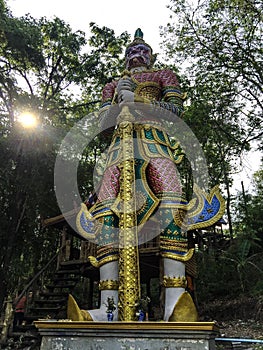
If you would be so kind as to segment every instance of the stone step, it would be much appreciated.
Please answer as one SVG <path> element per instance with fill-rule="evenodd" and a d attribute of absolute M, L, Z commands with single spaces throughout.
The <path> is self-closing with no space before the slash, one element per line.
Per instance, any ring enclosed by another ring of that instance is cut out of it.
<path fill-rule="evenodd" d="M 60 267 L 66 267 L 68 269 L 76 269 L 77 266 L 82 266 L 87 264 L 89 262 L 85 262 L 82 260 L 71 260 L 69 261 L 61 262 L 60 265 Z"/>
<path fill-rule="evenodd" d="M 42 313 L 50 312 L 52 312 L 50 313 L 59 311 L 67 309 L 65 305 L 61 306 L 47 307 L 34 307 L 30 308 L 30 311 L 38 311 L 39 313 L 43 312 Z"/>
<path fill-rule="evenodd" d="M 46 318 L 45 316 L 47 315 L 44 316 L 32 314 L 28 314 L 24 316 L 24 320 L 28 321 L 26 322 L 31 322 L 36 321 L 40 319 L 44 319 Z"/>
<path fill-rule="evenodd" d="M 67 269 L 59 269 L 61 270 L 57 270 L 55 273 L 55 275 L 68 274 L 80 275 L 81 273 L 82 272 L 78 269 L 71 269 L 73 270 Z"/>
<path fill-rule="evenodd" d="M 77 281 L 75 282 L 79 281 L 79 277 L 71 276 L 73 277 L 69 276 L 65 277 L 59 276 L 58 277 L 54 277 L 53 280 L 54 281 L 62 281 L 60 282 L 67 281 Z"/>
<path fill-rule="evenodd" d="M 57 289 L 70 288 L 74 288 L 75 284 L 76 283 L 70 283 L 66 284 L 61 284 L 63 285 L 55 284 L 51 284 L 46 286 L 47 289 Z"/>
<path fill-rule="evenodd" d="M 45 291 L 41 291 L 39 294 L 39 296 L 48 297 L 67 297 L 69 293 L 67 291 L 55 292 Z"/>
<path fill-rule="evenodd" d="M 36 299 L 35 298 L 34 303 L 39 304 L 64 304 L 67 300 L 66 296 L 65 298 L 59 299 Z"/>
<path fill-rule="evenodd" d="M 15 326 L 15 331 L 12 332 L 12 335 L 16 337 L 18 337 L 26 332 L 34 330 L 36 330 L 35 326 L 32 324 L 24 324 L 26 325 L 21 325 Z"/>

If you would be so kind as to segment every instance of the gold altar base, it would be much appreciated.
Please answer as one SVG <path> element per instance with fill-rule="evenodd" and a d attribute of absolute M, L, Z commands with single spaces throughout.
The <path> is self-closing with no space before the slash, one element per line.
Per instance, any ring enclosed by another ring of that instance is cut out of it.
<path fill-rule="evenodd" d="M 89 350 L 93 349 L 106 350 L 187 350 L 193 349 L 196 350 L 215 350 L 215 337 L 218 337 L 219 331 L 214 322 L 127 322 L 123 321 L 119 322 L 77 322 L 48 320 L 50 321 L 36 321 L 35 324 L 38 329 L 42 337 L 41 350 L 52 350 L 56 349 L 65 350 Z"/>

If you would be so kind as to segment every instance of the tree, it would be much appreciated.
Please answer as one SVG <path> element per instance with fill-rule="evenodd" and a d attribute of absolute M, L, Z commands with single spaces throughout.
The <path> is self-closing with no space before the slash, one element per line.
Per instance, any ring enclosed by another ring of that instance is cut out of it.
<path fill-rule="evenodd" d="M 261 165 L 261 168 L 253 174 L 253 191 L 250 193 L 243 191 L 238 194 L 235 204 L 234 209 L 234 220 L 235 230 L 236 236 L 249 237 L 247 238 L 254 240 L 258 244 L 263 244 L 263 206 L 263 169 Z"/>
<path fill-rule="evenodd" d="M 188 105 L 185 115 L 186 121 L 197 136 L 204 149 L 207 159 L 209 172 L 212 180 L 224 183 L 227 194 L 227 209 L 230 232 L 233 237 L 233 231 L 231 223 L 231 194 L 232 174 L 236 172 L 243 152 L 249 150 L 252 142 L 257 141 L 260 148 L 262 117 L 262 63 L 261 59 L 262 53 L 261 39 L 262 29 L 262 5 L 260 1 L 218 0 L 208 0 L 195 2 L 179 1 L 172 0 L 169 7 L 172 11 L 171 22 L 163 29 L 164 45 L 168 56 L 181 64 L 188 81 Z"/>
<path fill-rule="evenodd" d="M 255 0 L 208 0 L 191 3 L 183 0 L 178 2 L 172 0 L 170 8 L 173 13 L 172 19 L 176 20 L 176 24 L 169 24 L 163 31 L 166 41 L 167 50 L 170 55 L 182 61 L 186 61 L 189 65 L 188 73 L 192 72 L 191 76 L 198 92 L 205 89 L 207 100 L 214 104 L 218 111 L 228 111 L 229 115 L 222 114 L 221 118 L 232 119 L 232 125 L 238 122 L 243 137 L 239 139 L 232 135 L 240 145 L 241 150 L 254 139 L 260 141 L 262 134 L 261 128 L 263 103 L 262 98 L 262 22 L 262 2 Z M 218 124 L 220 128 L 220 118 Z M 227 109 L 225 104 L 229 105 Z"/>
<path fill-rule="evenodd" d="M 45 18 L 36 21 L 33 17 L 14 18 L 2 0 L 0 6 L 1 15 L 0 74 L 0 156 L 1 160 L 0 171 L 0 201 L 1 216 L 0 223 L 1 261 L 0 284 L 0 305 L 7 293 L 12 292 L 21 285 L 52 256 L 57 247 L 55 235 L 51 237 L 41 226 L 41 218 L 60 214 L 54 191 L 54 164 L 59 144 L 72 124 L 99 106 L 99 91 L 105 82 L 105 76 L 98 80 L 96 66 L 103 62 L 112 49 L 116 55 L 121 55 L 122 47 L 129 36 L 125 33 L 116 38 L 114 32 L 106 28 L 101 29 L 94 24 L 91 24 L 93 44 L 100 42 L 100 49 L 91 46 L 88 54 L 87 41 L 83 32 L 73 32 L 68 24 L 57 17 L 50 21 Z M 39 127 L 30 131 L 18 126 L 17 115 L 23 110 L 29 110 L 38 116 Z M 116 65 L 108 68 L 107 73 L 116 74 L 121 68 Z"/>

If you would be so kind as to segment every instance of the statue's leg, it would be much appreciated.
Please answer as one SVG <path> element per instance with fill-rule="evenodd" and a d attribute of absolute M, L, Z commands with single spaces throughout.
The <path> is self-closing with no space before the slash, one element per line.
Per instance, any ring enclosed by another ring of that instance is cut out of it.
<path fill-rule="evenodd" d="M 118 311 L 117 307 L 118 303 L 119 266 L 118 264 L 119 254 L 118 246 L 119 234 L 119 219 L 114 213 L 101 217 L 102 226 L 96 237 L 97 249 L 97 256 L 96 256 L 100 271 L 100 280 L 99 287 L 101 295 L 100 299 L 101 303 L 99 309 L 90 310 L 88 311 L 94 321 L 107 321 L 107 308 L 106 304 L 108 298 L 113 298 L 116 309 L 113 313 L 114 320 L 118 320 Z M 116 198 L 119 191 L 119 180 L 120 172 L 118 166 L 112 166 L 107 168 L 104 174 L 103 179 L 98 196 L 99 201 L 101 202 Z"/>
<path fill-rule="evenodd" d="M 113 261 L 107 263 L 100 267 L 100 280 L 99 287 L 101 294 L 101 303 L 100 308 L 92 310 L 81 310 L 72 296 L 69 297 L 68 306 L 68 313 L 67 317 L 73 321 L 107 321 L 107 305 L 106 305 L 108 298 L 113 298 L 114 302 L 117 308 L 118 302 L 118 261 Z M 113 312 L 114 320 L 118 320 L 118 308 Z"/>
<path fill-rule="evenodd" d="M 185 264 L 182 262 L 174 260 L 168 258 L 164 258 L 164 278 L 163 283 L 165 290 L 165 304 L 164 321 L 168 321 L 173 312 L 175 305 L 180 297 L 185 291 L 186 284 L 185 281 Z"/>
<path fill-rule="evenodd" d="M 192 256 L 193 250 L 189 250 L 186 234 L 183 229 L 183 221 L 184 213 L 176 209 L 170 209 L 160 209 L 160 222 L 162 226 L 162 231 L 160 239 L 161 254 L 164 260 L 164 267 L 163 286 L 165 289 L 165 306 L 164 319 L 165 321 L 188 322 L 193 322 L 197 321 L 198 317 L 195 305 L 189 293 L 185 291 L 187 284 L 187 280 L 185 276 L 185 264 Z"/>
<path fill-rule="evenodd" d="M 90 310 L 88 311 L 94 321 L 107 321 L 107 302 L 108 298 L 113 298 L 114 302 L 116 306 L 116 310 L 113 312 L 114 320 L 118 320 L 118 311 L 117 307 L 118 303 L 118 279 L 119 281 L 118 272 L 119 268 L 118 267 L 118 261 L 113 261 L 107 263 L 100 267 L 100 280 L 99 287 L 101 295 L 101 304 L 99 309 Z"/>
<path fill-rule="evenodd" d="M 164 277 L 163 284 L 165 288 L 165 308 L 164 319 L 165 321 L 184 322 L 195 322 L 198 320 L 198 316 L 196 308 L 191 296 L 185 289 L 187 285 L 186 279 L 184 275 L 185 273 L 185 263 L 178 261 L 166 258 L 164 258 Z"/>
<path fill-rule="evenodd" d="M 72 296 L 70 296 L 68 306 L 68 318 L 74 321 L 107 321 L 107 305 L 106 305 L 108 298 L 113 298 L 114 302 L 117 308 L 118 302 L 119 267 L 118 264 L 119 255 L 118 244 L 118 219 L 114 214 L 101 217 L 101 229 L 96 238 L 98 244 L 97 249 L 97 256 L 91 259 L 90 260 L 92 264 L 99 268 L 100 276 L 100 280 L 99 287 L 101 295 L 101 303 L 99 309 L 87 310 L 81 310 Z M 117 309 L 113 312 L 114 320 L 118 320 L 118 310 Z"/>
<path fill-rule="evenodd" d="M 147 177 L 148 183 L 155 195 L 161 200 L 158 212 L 161 231 L 160 238 L 160 253 L 164 260 L 164 272 L 163 285 L 165 289 L 165 304 L 164 321 L 197 321 L 197 315 L 194 304 L 189 294 L 185 291 L 186 285 L 185 268 L 185 264 L 192 256 L 193 250 L 189 250 L 187 237 L 186 226 L 184 222 L 185 214 L 183 207 L 187 202 L 183 197 L 182 188 L 179 174 L 173 161 L 167 158 L 152 158 L 147 168 Z"/>
<path fill-rule="evenodd" d="M 101 300 L 100 308 L 93 310 L 88 310 L 93 320 L 98 321 L 107 321 L 107 312 L 106 314 L 107 306 L 104 304 L 107 303 L 107 298 L 113 297 L 115 305 L 118 306 L 118 293 L 119 273 L 118 258 L 119 260 L 118 238 L 118 229 L 119 221 L 115 214 L 107 215 L 102 218 L 102 225 L 101 229 L 96 238 L 98 244 L 97 249 L 97 261 L 99 266 L 100 276 L 99 288 L 101 295 L 100 301 Z M 114 313 L 114 320 L 118 320 L 118 310 L 116 309 Z"/>

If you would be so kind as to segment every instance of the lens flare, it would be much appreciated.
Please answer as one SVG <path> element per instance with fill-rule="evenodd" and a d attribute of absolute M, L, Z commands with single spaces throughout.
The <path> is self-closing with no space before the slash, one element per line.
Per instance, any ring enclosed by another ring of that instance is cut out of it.
<path fill-rule="evenodd" d="M 20 114 L 18 118 L 19 123 L 25 128 L 34 128 L 37 124 L 37 119 L 35 115 L 31 113 L 27 112 Z"/>

